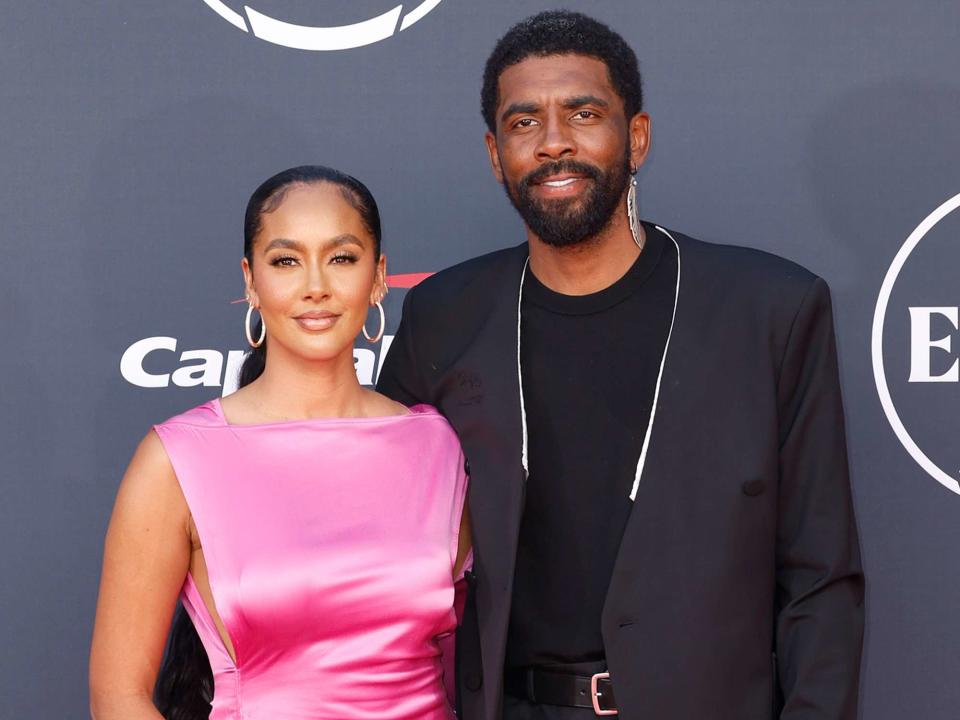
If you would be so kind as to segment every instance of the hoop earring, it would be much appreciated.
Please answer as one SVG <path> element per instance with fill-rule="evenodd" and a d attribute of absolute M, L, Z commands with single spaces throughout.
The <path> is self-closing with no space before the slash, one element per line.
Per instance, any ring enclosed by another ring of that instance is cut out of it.
<path fill-rule="evenodd" d="M 385 329 L 385 313 L 382 305 L 380 301 L 376 301 L 376 305 L 379 311 L 380 319 L 380 326 L 379 331 L 376 336 L 372 337 L 369 335 L 364 322 L 362 330 L 363 334 L 367 341 L 373 344 L 377 343 L 382 339 Z"/>
<path fill-rule="evenodd" d="M 256 342 L 254 341 L 251 326 L 251 322 L 254 305 L 250 303 L 246 314 L 245 323 L 245 332 L 249 345 L 254 348 L 257 348 L 261 346 L 265 338 L 266 331 L 265 324 L 261 314 L 261 330 L 259 338 Z"/>
<path fill-rule="evenodd" d="M 631 180 L 627 195 L 627 211 L 630 228 L 634 240 L 639 249 L 643 251 L 644 242 L 641 238 L 641 230 L 638 216 L 636 195 L 637 193 L 637 181 L 634 173 Z"/>

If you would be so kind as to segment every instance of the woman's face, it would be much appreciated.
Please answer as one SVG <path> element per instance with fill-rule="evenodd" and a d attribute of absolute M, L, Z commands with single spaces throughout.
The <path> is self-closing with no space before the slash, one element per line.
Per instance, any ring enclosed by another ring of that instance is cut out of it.
<path fill-rule="evenodd" d="M 357 210 L 345 199 L 339 186 L 329 183 L 313 183 L 289 186 L 276 209 L 261 215 L 260 230 L 254 241 L 252 268 L 244 257 L 243 268 L 249 298 L 259 309 L 266 327 L 269 347 L 309 360 L 330 360 L 351 349 L 354 341 L 367 317 L 369 307 L 385 295 L 385 257 L 376 260 L 374 239 L 366 228 Z"/>

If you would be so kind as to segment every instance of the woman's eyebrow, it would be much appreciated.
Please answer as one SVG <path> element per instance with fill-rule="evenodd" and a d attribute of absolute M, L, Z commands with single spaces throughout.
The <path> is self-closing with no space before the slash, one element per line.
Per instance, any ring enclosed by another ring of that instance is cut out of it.
<path fill-rule="evenodd" d="M 347 244 L 356 244 L 362 247 L 363 243 L 354 235 L 350 233 L 344 233 L 331 239 L 325 243 L 325 249 L 330 249 Z"/>
<path fill-rule="evenodd" d="M 304 246 L 300 243 L 296 241 L 284 238 L 275 238 L 268 243 L 264 248 L 264 252 L 277 248 L 300 250 L 303 250 Z"/>
<path fill-rule="evenodd" d="M 267 252 L 273 249 L 289 249 L 301 251 L 305 251 L 305 246 L 301 243 L 297 241 L 285 238 L 275 238 L 264 247 L 263 252 Z M 356 244 L 362 246 L 362 242 L 354 235 L 350 233 L 345 233 L 334 237 L 324 243 L 324 250 L 329 249 L 347 244 Z"/>

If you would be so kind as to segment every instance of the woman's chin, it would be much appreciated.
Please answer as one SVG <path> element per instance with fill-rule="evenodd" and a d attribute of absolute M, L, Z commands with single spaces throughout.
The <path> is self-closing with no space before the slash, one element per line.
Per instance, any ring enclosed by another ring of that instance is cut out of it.
<path fill-rule="evenodd" d="M 354 344 L 352 338 L 347 343 L 343 338 L 323 337 L 315 336 L 305 343 L 302 338 L 298 338 L 297 342 L 285 343 L 274 342 L 274 346 L 283 346 L 283 354 L 292 360 L 307 363 L 317 363 L 334 362 L 341 359 L 345 356 L 349 356 L 352 362 Z"/>

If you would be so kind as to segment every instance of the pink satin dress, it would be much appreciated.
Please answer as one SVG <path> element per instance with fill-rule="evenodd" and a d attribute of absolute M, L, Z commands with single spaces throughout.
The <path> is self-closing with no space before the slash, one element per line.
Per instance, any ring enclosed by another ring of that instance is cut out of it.
<path fill-rule="evenodd" d="M 209 656 L 216 684 L 211 720 L 449 720 L 454 717 L 445 692 L 440 645 L 455 629 L 453 568 L 467 481 L 460 444 L 446 420 L 433 407 L 417 405 L 406 415 L 370 418 L 318 419 L 230 426 L 217 399 L 155 426 L 177 475 L 200 538 L 214 603 L 237 655 L 234 663 L 191 576 L 187 577 L 180 596 Z"/>

